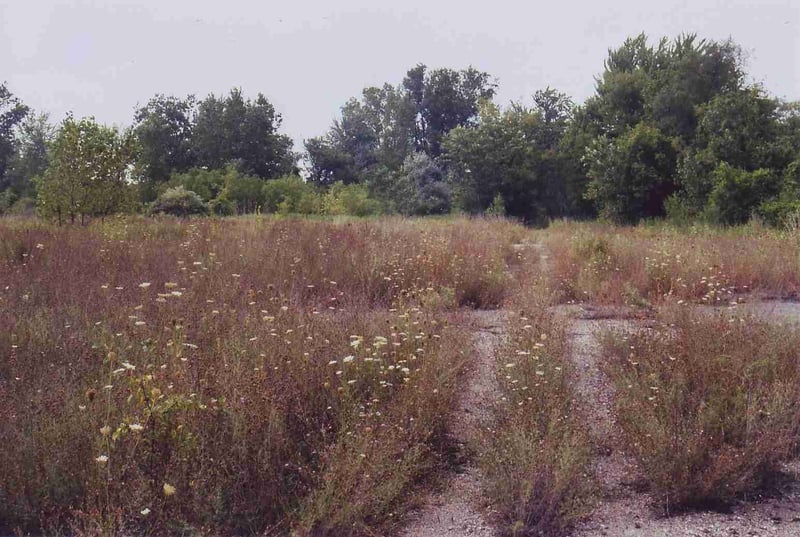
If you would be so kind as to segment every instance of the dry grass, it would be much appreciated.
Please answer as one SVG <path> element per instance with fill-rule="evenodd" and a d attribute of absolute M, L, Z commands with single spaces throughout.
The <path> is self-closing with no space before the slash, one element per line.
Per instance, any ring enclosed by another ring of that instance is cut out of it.
<path fill-rule="evenodd" d="M 513 304 L 520 313 L 507 327 L 507 341 L 497 357 L 498 374 L 503 396 L 495 405 L 496 423 L 486 435 L 483 444 L 481 461 L 485 476 L 485 493 L 500 514 L 500 529 L 504 535 L 560 535 L 565 533 L 577 519 L 586 514 L 591 490 L 591 480 L 586 476 L 590 454 L 589 441 L 579 420 L 574 403 L 574 373 L 567 358 L 566 326 L 546 310 L 550 294 L 534 281 L 529 281 L 516 295 Z"/>
<path fill-rule="evenodd" d="M 666 506 L 726 502 L 741 494 L 758 488 L 775 473 L 780 463 L 789 457 L 796 446 L 800 429 L 800 333 L 795 329 L 738 316 L 693 314 L 689 307 L 678 307 L 666 312 L 654 329 L 641 329 L 629 335 L 608 333 L 604 339 L 607 373 L 613 380 L 617 394 L 616 405 L 626 445 L 636 456 L 658 500 Z"/>
<path fill-rule="evenodd" d="M 497 307 L 509 289 L 505 266 L 516 261 L 510 244 L 523 232 L 511 223 L 485 220 L 316 222 L 299 220 L 204 220 L 194 221 L 121 219 L 87 228 L 57 228 L 17 221 L 0 221 L 0 348 L 6 357 L 0 366 L 0 531 L 66 531 L 87 534 L 232 534 L 272 532 L 317 535 L 344 535 L 386 531 L 397 524 L 405 510 L 416 502 L 415 490 L 442 466 L 444 431 L 464 359 L 460 343 L 467 336 L 447 323 L 447 311 L 458 305 Z"/>
<path fill-rule="evenodd" d="M 710 304 L 723 303 L 737 294 L 755 292 L 784 296 L 796 296 L 800 288 L 800 234 L 797 230 L 785 231 L 763 228 L 753 225 L 727 229 L 703 227 L 676 228 L 665 225 L 654 225 L 624 228 L 601 224 L 557 223 L 540 235 L 552 254 L 552 285 L 560 291 L 563 300 L 587 301 L 606 304 L 653 305 L 680 300 L 697 301 Z"/>

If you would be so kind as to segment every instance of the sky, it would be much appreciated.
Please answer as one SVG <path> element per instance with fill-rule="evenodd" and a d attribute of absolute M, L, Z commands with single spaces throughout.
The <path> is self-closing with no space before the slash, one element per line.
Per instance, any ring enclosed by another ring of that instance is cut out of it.
<path fill-rule="evenodd" d="M 341 0 L 227 1 L 179 0 L 100 1 L 0 0 L 0 78 L 27 106 L 50 113 L 52 121 L 60 121 L 68 111 L 119 126 L 130 125 L 135 107 L 159 92 L 176 96 L 222 94 L 237 86 L 250 98 L 262 92 L 284 117 L 282 130 L 293 138 L 299 150 L 302 140 L 325 133 L 343 103 L 369 85 L 398 84 L 407 70 L 420 62 L 432 67 L 464 68 L 471 65 L 494 76 L 499 85 L 496 102 L 529 101 L 532 93 L 548 86 L 564 91 L 580 103 L 594 92 L 594 77 L 601 72 L 608 49 L 643 31 L 654 40 L 690 32 L 709 39 L 733 38 L 744 50 L 751 79 L 776 96 L 800 101 L 800 0 L 667 0 L 543 1 Z"/>

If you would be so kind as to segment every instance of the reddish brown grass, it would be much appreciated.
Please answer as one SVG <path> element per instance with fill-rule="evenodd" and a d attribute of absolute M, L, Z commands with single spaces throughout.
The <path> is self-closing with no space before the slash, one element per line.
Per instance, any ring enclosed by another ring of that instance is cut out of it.
<path fill-rule="evenodd" d="M 442 465 L 443 433 L 463 362 L 461 330 L 448 326 L 445 311 L 457 305 L 497 307 L 507 291 L 506 263 L 515 259 L 510 245 L 521 229 L 505 221 L 461 220 L 417 222 L 396 219 L 337 223 L 296 220 L 161 220 L 121 219 L 84 228 L 58 228 L 16 221 L 0 222 L 0 348 L 5 356 L 0 365 L 0 531 L 70 529 L 83 534 L 174 533 L 241 534 L 291 530 L 299 534 L 344 535 L 393 527 L 416 498 L 413 491 Z"/>

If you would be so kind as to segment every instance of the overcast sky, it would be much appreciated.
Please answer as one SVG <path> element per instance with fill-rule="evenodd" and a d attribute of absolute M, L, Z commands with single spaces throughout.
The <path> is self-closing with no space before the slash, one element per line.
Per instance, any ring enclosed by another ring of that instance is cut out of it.
<path fill-rule="evenodd" d="M 528 99 L 535 90 L 551 85 L 582 101 L 594 91 L 594 76 L 600 72 L 608 49 L 643 31 L 653 38 L 691 32 L 713 39 L 733 38 L 746 51 L 750 76 L 773 94 L 792 100 L 800 100 L 800 0 L 691 0 L 519 1 L 356 0 L 216 1 L 183 0 L 98 1 L 0 0 L 0 79 L 29 106 L 48 113 L 57 122 L 71 109 L 77 116 L 93 115 L 101 122 L 129 125 L 136 105 L 159 93 L 176 95 L 222 93 L 237 85 L 250 97 L 262 91 L 284 117 L 283 129 L 298 142 L 324 132 L 346 99 L 358 95 L 364 86 L 400 82 L 407 69 L 420 62 L 432 67 L 460 68 L 472 65 L 495 76 L 499 84 L 498 102 Z"/>

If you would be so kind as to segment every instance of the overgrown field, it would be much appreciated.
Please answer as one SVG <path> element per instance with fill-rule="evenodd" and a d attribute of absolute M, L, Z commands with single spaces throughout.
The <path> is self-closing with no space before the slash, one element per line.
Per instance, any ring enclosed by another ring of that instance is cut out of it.
<path fill-rule="evenodd" d="M 800 289 L 800 230 L 778 230 L 752 225 L 725 229 L 702 226 L 682 228 L 656 224 L 636 227 L 619 227 L 597 223 L 575 224 L 555 224 L 540 234 L 550 253 L 553 267 L 551 284 L 561 292 L 561 299 L 609 304 L 656 305 L 680 300 L 714 304 L 725 304 L 739 294 L 757 293 L 785 297 L 796 297 Z"/>
<path fill-rule="evenodd" d="M 87 533 L 162 532 L 255 533 L 267 531 L 338 535 L 392 527 L 416 500 L 412 491 L 442 467 L 443 432 L 468 348 L 468 335 L 452 321 L 458 306 L 496 308 L 510 288 L 506 267 L 517 259 L 510 246 L 525 230 L 502 220 L 411 221 L 396 219 L 336 223 L 304 220 L 258 220 L 196 221 L 121 219 L 88 227 L 54 227 L 23 221 L 4 221 L 0 230 L 0 347 L 5 358 L 0 363 L 0 524 L 2 531 L 71 529 Z"/>
<path fill-rule="evenodd" d="M 602 499 L 602 476 L 592 474 L 598 454 L 624 448 L 632 453 L 655 506 L 726 504 L 762 487 L 797 451 L 800 438 L 800 331 L 736 313 L 709 313 L 697 304 L 723 305 L 759 294 L 793 297 L 800 286 L 800 234 L 750 227 L 727 229 L 611 226 L 560 223 L 538 232 L 501 219 L 424 219 L 326 220 L 254 218 L 196 220 L 117 218 L 87 226 L 58 227 L 23 219 L 0 222 L 0 532 L 75 535 L 384 535 L 401 531 L 409 513 L 452 473 L 453 440 L 448 433 L 475 354 L 468 320 L 471 308 L 507 310 L 494 363 L 496 392 L 485 402 L 493 421 L 468 450 L 483 478 L 482 496 L 495 514 L 491 521 L 504 535 L 568 534 Z M 621 440 L 598 438 L 585 412 L 586 401 L 601 400 L 578 389 L 580 369 L 570 337 L 572 319 L 556 312 L 560 302 L 641 306 L 651 322 L 604 335 L 597 344 Z"/>

